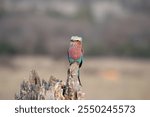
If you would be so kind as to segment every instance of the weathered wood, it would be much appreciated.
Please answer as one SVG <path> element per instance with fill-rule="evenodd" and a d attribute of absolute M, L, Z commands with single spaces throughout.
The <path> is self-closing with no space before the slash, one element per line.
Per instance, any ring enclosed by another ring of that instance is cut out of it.
<path fill-rule="evenodd" d="M 15 95 L 15 99 L 18 100 L 79 100 L 84 99 L 85 93 L 82 92 L 82 88 L 79 84 L 78 77 L 78 70 L 79 68 L 77 63 L 75 63 L 71 65 L 68 70 L 68 77 L 66 83 L 61 80 L 58 79 L 53 76 L 50 77 L 48 81 L 42 80 L 41 80 L 39 76 L 35 70 L 32 70 L 30 73 L 29 78 L 26 82 L 25 80 L 21 83 L 20 87 L 20 91 L 16 94 Z"/>
<path fill-rule="evenodd" d="M 66 89 L 65 94 L 66 98 L 71 99 L 69 100 L 74 100 L 83 99 L 83 98 L 85 94 L 83 92 L 82 94 L 81 88 L 82 88 L 79 83 L 78 76 L 79 65 L 76 61 L 75 63 L 71 64 L 68 70 L 68 76 L 66 84 Z"/>

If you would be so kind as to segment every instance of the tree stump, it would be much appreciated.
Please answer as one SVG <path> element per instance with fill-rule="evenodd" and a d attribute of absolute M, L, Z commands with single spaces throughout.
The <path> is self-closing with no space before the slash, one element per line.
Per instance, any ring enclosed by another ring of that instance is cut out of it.
<path fill-rule="evenodd" d="M 32 70 L 30 73 L 29 78 L 27 81 L 25 80 L 21 83 L 19 92 L 15 94 L 15 99 L 18 100 L 79 100 L 84 99 L 85 93 L 82 92 L 82 88 L 79 84 L 77 74 L 78 76 L 78 70 L 79 68 L 77 63 L 74 63 L 69 67 L 68 72 L 68 77 L 66 83 L 61 80 L 58 79 L 53 76 L 50 77 L 48 81 L 46 81 L 43 79 L 41 80 L 39 76 L 35 70 Z"/>
<path fill-rule="evenodd" d="M 66 98 L 71 99 L 69 100 L 74 100 L 83 99 L 85 94 L 81 92 L 83 91 L 81 90 L 82 88 L 79 83 L 78 76 L 79 64 L 77 62 L 73 62 L 75 63 L 71 64 L 68 70 L 68 76 L 66 84 L 66 89 L 65 94 Z"/>

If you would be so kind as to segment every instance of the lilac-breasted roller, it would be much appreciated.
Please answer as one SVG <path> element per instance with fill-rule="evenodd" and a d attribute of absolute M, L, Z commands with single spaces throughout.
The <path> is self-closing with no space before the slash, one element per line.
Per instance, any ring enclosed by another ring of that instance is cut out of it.
<path fill-rule="evenodd" d="M 82 38 L 77 36 L 72 36 L 70 41 L 70 45 L 68 51 L 68 60 L 70 64 L 70 65 L 75 62 L 77 62 L 79 65 L 79 69 L 82 65 L 83 61 L 83 49 L 82 42 Z M 78 69 L 78 76 L 79 84 L 82 86 L 80 79 L 80 72 Z"/>

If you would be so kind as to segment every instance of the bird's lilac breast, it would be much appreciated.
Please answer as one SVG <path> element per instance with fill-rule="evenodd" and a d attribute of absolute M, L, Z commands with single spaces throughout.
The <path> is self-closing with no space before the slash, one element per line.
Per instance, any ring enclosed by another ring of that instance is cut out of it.
<path fill-rule="evenodd" d="M 82 55 L 82 53 L 81 48 L 79 48 L 71 47 L 69 50 L 69 57 L 72 57 L 70 58 L 77 60 L 75 59 L 79 59 Z"/>

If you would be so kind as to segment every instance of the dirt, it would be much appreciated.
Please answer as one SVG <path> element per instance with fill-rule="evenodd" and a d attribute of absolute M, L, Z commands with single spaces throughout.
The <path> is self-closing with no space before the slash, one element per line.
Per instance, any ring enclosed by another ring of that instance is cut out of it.
<path fill-rule="evenodd" d="M 80 72 L 81 76 L 81 80 L 83 87 L 83 91 L 84 91 L 86 95 L 86 99 L 94 100 L 103 99 L 150 99 L 150 95 L 149 91 L 150 87 L 150 60 L 129 59 L 121 58 L 115 58 L 99 57 L 97 58 L 84 58 L 84 62 Z M 0 98 L 1 100 L 6 99 L 14 99 L 14 94 L 19 91 L 20 84 L 23 80 L 24 79 L 28 79 L 29 75 L 29 72 L 33 69 L 35 69 L 38 73 L 40 77 L 46 80 L 52 75 L 64 81 L 66 81 L 67 75 L 67 69 L 69 65 L 67 59 L 56 59 L 46 56 L 47 57 L 37 56 L 19 56 L 17 57 L 9 58 L 5 64 L 0 63 Z"/>

